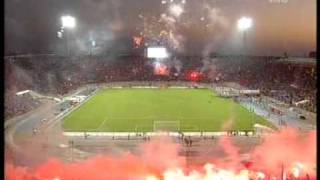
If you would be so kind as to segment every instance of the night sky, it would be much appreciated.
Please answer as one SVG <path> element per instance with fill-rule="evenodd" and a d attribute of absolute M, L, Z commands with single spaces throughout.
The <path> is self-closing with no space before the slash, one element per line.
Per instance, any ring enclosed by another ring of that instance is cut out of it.
<path fill-rule="evenodd" d="M 90 38 L 97 42 L 96 53 L 108 51 L 125 51 L 130 49 L 130 41 L 133 36 L 139 36 L 143 34 L 151 38 L 158 38 L 159 31 L 172 32 L 171 41 L 179 52 L 202 55 L 210 51 L 219 53 L 232 54 L 241 53 L 242 34 L 237 29 L 237 20 L 243 16 L 252 17 L 254 26 L 247 32 L 247 45 L 249 54 L 262 55 L 282 55 L 285 51 L 290 55 L 305 55 L 316 48 L 316 0 L 185 0 L 185 4 L 180 0 L 167 0 L 165 3 L 159 0 L 30 0 L 5 0 L 5 53 L 57 53 L 62 51 L 65 47 L 62 39 L 57 38 L 57 33 L 61 26 L 60 17 L 67 14 L 75 17 L 77 21 L 77 26 L 69 32 L 70 43 L 79 54 L 87 51 Z M 177 16 L 170 14 L 170 7 L 173 3 L 183 8 L 183 12 Z"/>

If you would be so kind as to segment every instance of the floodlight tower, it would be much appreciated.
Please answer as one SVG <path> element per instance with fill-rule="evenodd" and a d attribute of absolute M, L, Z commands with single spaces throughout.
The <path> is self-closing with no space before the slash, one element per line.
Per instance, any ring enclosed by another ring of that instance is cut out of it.
<path fill-rule="evenodd" d="M 90 45 L 90 56 L 92 56 L 92 51 L 93 49 L 96 45 L 96 41 L 94 40 L 89 41 L 91 42 Z"/>
<path fill-rule="evenodd" d="M 243 17 L 238 20 L 237 25 L 238 30 L 242 32 L 243 40 L 244 51 L 247 52 L 247 31 L 252 27 L 253 23 L 252 19 L 248 17 Z"/>
<path fill-rule="evenodd" d="M 69 15 L 65 15 L 67 16 L 62 16 L 61 19 L 62 27 L 61 27 L 63 30 L 66 29 L 65 34 L 67 53 L 68 57 L 70 54 L 70 52 L 68 42 L 68 36 L 67 29 L 74 29 L 76 25 L 76 21 L 75 18 Z"/>

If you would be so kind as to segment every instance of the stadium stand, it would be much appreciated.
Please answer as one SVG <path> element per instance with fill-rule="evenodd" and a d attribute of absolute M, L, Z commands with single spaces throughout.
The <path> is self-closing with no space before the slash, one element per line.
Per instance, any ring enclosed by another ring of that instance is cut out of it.
<path fill-rule="evenodd" d="M 19 112 L 24 112 L 28 110 L 17 110 L 17 106 L 26 109 L 31 109 L 36 106 L 37 102 L 18 98 L 14 96 L 16 92 L 27 89 L 47 95 L 57 96 L 65 94 L 89 83 L 96 83 L 130 81 L 188 81 L 187 75 L 190 70 L 204 72 L 204 78 L 200 79 L 200 82 L 221 84 L 227 82 L 234 82 L 250 89 L 259 89 L 263 95 L 269 96 L 292 105 L 296 102 L 308 99 L 307 103 L 299 105 L 302 108 L 314 112 L 316 111 L 316 78 L 315 59 L 303 60 L 296 60 L 292 61 L 277 57 L 237 56 L 212 57 L 208 68 L 202 71 L 203 63 L 202 57 L 172 57 L 182 59 L 182 67 L 178 70 L 172 67 L 168 76 L 162 76 L 154 75 L 152 66 L 146 57 L 136 55 L 128 56 L 111 57 L 97 56 L 67 57 L 39 55 L 35 56 L 11 56 L 5 57 L 5 68 L 6 116 L 11 116 Z"/>

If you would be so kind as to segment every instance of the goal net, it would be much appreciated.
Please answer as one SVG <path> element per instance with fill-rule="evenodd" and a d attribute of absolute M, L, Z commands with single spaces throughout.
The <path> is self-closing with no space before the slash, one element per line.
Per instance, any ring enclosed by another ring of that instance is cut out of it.
<path fill-rule="evenodd" d="M 180 131 L 180 121 L 154 121 L 154 129 L 153 127 L 154 132 L 161 131 L 171 132 L 175 132 Z"/>

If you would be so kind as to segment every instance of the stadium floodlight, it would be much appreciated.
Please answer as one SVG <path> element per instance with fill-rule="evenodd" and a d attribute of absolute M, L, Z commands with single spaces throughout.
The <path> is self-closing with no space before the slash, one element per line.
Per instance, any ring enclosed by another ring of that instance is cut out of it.
<path fill-rule="evenodd" d="M 93 39 L 91 42 L 92 47 L 95 47 L 96 45 L 96 43 Z"/>
<path fill-rule="evenodd" d="M 247 35 L 247 31 L 252 27 L 253 23 L 252 19 L 249 17 L 243 17 L 238 20 L 237 25 L 238 30 L 242 32 L 243 36 L 243 49 L 246 54 L 247 50 L 247 39 L 246 41 L 247 37 L 246 37 Z"/>
<path fill-rule="evenodd" d="M 64 28 L 71 29 L 72 29 L 76 26 L 76 22 L 75 18 L 69 15 L 66 15 L 61 17 L 61 21 L 62 25 L 60 33 L 58 33 L 58 37 L 61 38 L 64 36 L 65 36 L 66 48 L 67 53 L 68 57 L 70 55 L 68 39 L 67 31 L 64 33 L 63 34 Z"/>
<path fill-rule="evenodd" d="M 92 55 L 92 51 L 93 49 L 96 45 L 96 41 L 94 40 L 90 40 L 91 42 L 91 46 L 89 47 L 90 55 L 91 56 Z"/>
<path fill-rule="evenodd" d="M 147 57 L 150 58 L 155 58 L 160 59 L 169 57 L 168 56 L 167 49 L 164 47 L 151 47 L 147 48 Z"/>
<path fill-rule="evenodd" d="M 63 36 L 63 33 L 60 31 L 57 32 L 57 37 L 60 38 L 64 37 Z"/>
<path fill-rule="evenodd" d="M 67 15 L 68 16 L 63 16 L 61 17 L 62 27 L 64 28 L 68 28 L 72 29 L 73 28 L 76 26 L 76 21 L 74 17 Z"/>
<path fill-rule="evenodd" d="M 239 19 L 237 24 L 238 30 L 242 31 L 246 31 L 246 30 L 251 28 L 253 24 L 252 19 L 248 17 L 243 17 Z"/>

